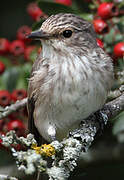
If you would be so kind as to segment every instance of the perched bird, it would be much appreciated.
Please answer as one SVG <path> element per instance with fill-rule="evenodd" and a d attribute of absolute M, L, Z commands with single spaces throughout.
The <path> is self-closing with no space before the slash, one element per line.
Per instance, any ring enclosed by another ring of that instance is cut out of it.
<path fill-rule="evenodd" d="M 62 13 L 50 16 L 41 26 L 41 28 L 37 31 L 32 32 L 28 37 L 40 40 L 42 44 L 42 49 L 41 53 L 34 63 L 29 81 L 28 92 L 28 100 L 29 122 L 29 128 L 30 132 L 34 134 L 36 139 L 40 142 L 40 137 L 43 137 L 46 141 L 50 142 L 55 139 L 60 140 L 67 136 L 68 133 L 78 127 L 82 120 L 86 118 L 93 113 L 99 109 L 103 106 L 106 100 L 108 92 L 112 86 L 113 78 L 113 70 L 112 61 L 110 57 L 97 45 L 96 39 L 96 35 L 93 28 L 92 24 L 77 16 L 73 14 L 68 14 Z"/>

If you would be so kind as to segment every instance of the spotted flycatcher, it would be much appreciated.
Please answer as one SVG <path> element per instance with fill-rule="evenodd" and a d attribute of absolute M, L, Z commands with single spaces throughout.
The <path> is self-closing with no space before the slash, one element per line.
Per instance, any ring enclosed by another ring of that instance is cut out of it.
<path fill-rule="evenodd" d="M 34 63 L 29 81 L 28 94 L 29 127 L 30 132 L 34 134 L 36 139 L 39 141 L 40 137 L 42 137 L 50 143 L 55 137 L 58 140 L 62 140 L 71 131 L 77 128 L 83 119 L 87 118 L 90 115 L 99 109 L 103 106 L 106 100 L 108 92 L 112 86 L 113 76 L 113 72 L 112 61 L 110 57 L 97 45 L 96 39 L 96 35 L 93 28 L 92 24 L 77 16 L 73 14 L 62 14 L 53 15 L 48 18 L 42 25 L 40 29 L 37 31 L 32 32 L 29 36 L 29 38 L 33 38 L 41 40 L 42 45 L 42 49 L 41 53 Z"/>

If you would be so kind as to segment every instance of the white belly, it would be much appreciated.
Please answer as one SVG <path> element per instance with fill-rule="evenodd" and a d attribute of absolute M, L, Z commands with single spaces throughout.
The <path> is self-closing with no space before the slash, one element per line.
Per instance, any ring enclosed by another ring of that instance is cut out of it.
<path fill-rule="evenodd" d="M 51 141 L 51 137 L 49 136 L 55 135 L 58 140 L 62 140 L 70 131 L 78 127 L 81 121 L 87 117 L 92 113 L 100 109 L 105 102 L 107 94 L 107 92 L 102 85 L 103 84 L 97 84 L 97 81 L 92 81 L 87 84 L 87 82 L 83 84 L 76 88 L 74 92 L 70 92 L 63 89 L 63 92 L 61 96 L 60 93 L 60 89 L 55 91 L 53 95 L 52 100 L 50 103 L 44 103 L 40 102 L 35 110 L 34 119 L 35 117 L 35 124 L 39 132 L 46 140 Z"/>
<path fill-rule="evenodd" d="M 64 63 L 59 64 L 58 57 L 54 63 L 49 64 L 49 72 L 54 72 L 54 76 L 50 79 L 47 75 L 45 83 L 41 85 L 40 89 L 41 93 L 38 97 L 35 105 L 34 116 L 35 124 L 39 132 L 46 140 L 51 141 L 51 135 L 55 135 L 58 140 L 62 140 L 70 131 L 78 127 L 81 121 L 86 118 L 91 114 L 101 108 L 105 101 L 107 96 L 108 86 L 107 84 L 109 75 L 107 75 L 107 72 L 104 67 L 106 65 L 102 60 L 100 61 L 101 65 L 96 63 L 95 65 L 90 62 L 86 57 L 82 57 L 82 60 L 75 58 L 75 66 L 72 61 L 66 57 L 66 60 L 62 59 L 60 60 Z M 41 96 L 45 94 L 46 99 L 43 99 Z M 39 76 L 38 71 L 36 76 Z M 51 87 L 53 88 L 51 91 Z M 91 60 L 92 62 L 92 57 Z"/>

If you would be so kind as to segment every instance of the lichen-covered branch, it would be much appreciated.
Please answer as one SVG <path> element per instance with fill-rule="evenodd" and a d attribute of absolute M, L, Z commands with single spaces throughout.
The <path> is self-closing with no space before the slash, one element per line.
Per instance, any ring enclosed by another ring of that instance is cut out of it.
<path fill-rule="evenodd" d="M 122 95 L 112 101 L 111 101 L 104 105 L 103 109 L 101 110 L 109 117 L 107 118 L 112 118 L 116 116 L 116 115 L 122 111 L 124 111 L 124 92 Z"/>
<path fill-rule="evenodd" d="M 111 99 L 112 100 L 118 97 L 121 96 L 122 93 L 124 92 L 124 82 L 123 82 L 123 84 L 121 84 L 121 86 L 118 89 L 115 89 L 114 91 L 111 91 L 109 92 L 108 99 Z M 123 80 L 124 81 L 124 80 Z"/>
<path fill-rule="evenodd" d="M 4 175 L 0 174 L 0 180 L 19 180 L 17 178 L 8 176 L 9 175 Z"/>

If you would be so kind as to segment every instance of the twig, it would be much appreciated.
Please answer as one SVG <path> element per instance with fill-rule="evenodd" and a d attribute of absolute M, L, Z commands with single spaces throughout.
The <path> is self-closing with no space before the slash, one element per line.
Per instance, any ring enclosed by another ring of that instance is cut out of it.
<path fill-rule="evenodd" d="M 124 82 L 119 88 L 113 91 L 110 91 L 109 96 L 108 94 L 108 99 L 112 100 L 120 96 L 121 96 L 121 95 L 124 91 Z"/>
<path fill-rule="evenodd" d="M 19 180 L 17 178 L 8 176 L 9 175 L 1 175 L 0 173 L 0 180 Z"/>
<path fill-rule="evenodd" d="M 108 117 L 109 119 L 114 117 L 119 113 L 122 111 L 124 111 L 124 93 L 119 97 L 117 98 L 112 101 L 107 103 L 108 104 L 105 104 L 102 110 L 103 110 Z"/>
<path fill-rule="evenodd" d="M 14 104 L 12 104 L 9 106 L 5 107 L 5 109 L 0 110 L 0 119 L 7 117 L 7 116 L 13 112 L 14 112 L 20 109 L 21 108 L 25 107 L 27 103 L 27 98 L 23 98 L 25 99 L 18 101 Z"/>

